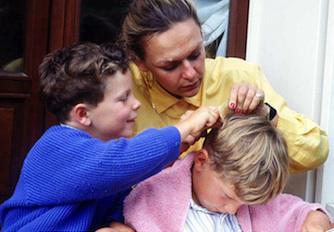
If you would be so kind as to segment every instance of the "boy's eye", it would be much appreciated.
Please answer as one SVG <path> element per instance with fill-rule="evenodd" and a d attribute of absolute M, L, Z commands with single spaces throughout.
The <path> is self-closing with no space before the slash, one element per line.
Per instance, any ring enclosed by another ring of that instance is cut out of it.
<path fill-rule="evenodd" d="M 128 91 L 127 93 L 121 96 L 118 100 L 122 102 L 124 102 L 128 100 L 130 94 Z"/>
<path fill-rule="evenodd" d="M 123 102 L 127 101 L 128 98 L 126 97 L 122 97 L 118 100 Z"/>

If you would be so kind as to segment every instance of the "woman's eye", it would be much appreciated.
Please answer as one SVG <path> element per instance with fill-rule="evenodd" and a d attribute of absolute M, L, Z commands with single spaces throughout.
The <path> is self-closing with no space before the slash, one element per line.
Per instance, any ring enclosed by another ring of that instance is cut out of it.
<path fill-rule="evenodd" d="M 172 65 L 164 67 L 163 66 L 163 70 L 168 71 L 174 71 L 172 70 L 176 69 L 177 65 Z"/>
<path fill-rule="evenodd" d="M 193 54 L 188 57 L 189 60 L 195 60 L 200 56 L 201 52 L 197 52 Z"/>

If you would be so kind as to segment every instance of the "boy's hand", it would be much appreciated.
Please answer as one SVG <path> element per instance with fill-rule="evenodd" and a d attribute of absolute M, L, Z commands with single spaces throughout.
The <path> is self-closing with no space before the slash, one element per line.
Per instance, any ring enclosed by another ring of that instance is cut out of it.
<path fill-rule="evenodd" d="M 316 211 L 311 211 L 307 216 L 302 226 L 302 232 L 324 232 L 330 229 L 330 222 L 328 216 L 324 213 L 318 210 L 314 210 Z"/>
<path fill-rule="evenodd" d="M 95 231 L 96 232 L 135 232 L 135 230 L 134 230 L 130 227 L 124 224 L 117 222 L 112 222 L 110 225 L 110 227 L 107 227 L 101 228 Z"/>
<path fill-rule="evenodd" d="M 175 126 L 179 129 L 181 137 L 182 142 L 190 145 L 194 143 L 200 136 L 203 131 L 207 129 L 212 127 L 221 122 L 220 115 L 218 107 L 204 107 L 204 106 L 199 108 L 195 111 L 188 111 L 181 117 L 181 121 L 177 124 Z"/>

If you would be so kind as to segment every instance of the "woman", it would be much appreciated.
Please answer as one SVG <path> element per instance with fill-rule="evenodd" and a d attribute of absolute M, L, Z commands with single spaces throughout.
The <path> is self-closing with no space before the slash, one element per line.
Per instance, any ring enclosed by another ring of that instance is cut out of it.
<path fill-rule="evenodd" d="M 227 106 L 236 113 L 248 114 L 255 113 L 268 117 L 282 132 L 288 144 L 289 154 L 291 162 L 290 167 L 291 171 L 302 171 L 312 169 L 319 166 L 326 160 L 328 153 L 328 139 L 326 134 L 317 124 L 288 108 L 287 104 L 284 99 L 275 92 L 259 68 L 240 59 L 219 57 L 215 59 L 205 59 L 205 53 L 200 25 L 195 9 L 190 0 L 180 0 L 176 1 L 166 0 L 135 0 L 131 6 L 123 25 L 123 38 L 133 59 L 134 63 L 131 67 L 135 88 L 135 95 L 142 103 L 136 127 L 137 133 L 148 127 L 161 127 L 175 123 L 185 111 L 195 109 L 202 105 Z M 202 141 L 192 146 L 191 150 L 199 149 Z"/>

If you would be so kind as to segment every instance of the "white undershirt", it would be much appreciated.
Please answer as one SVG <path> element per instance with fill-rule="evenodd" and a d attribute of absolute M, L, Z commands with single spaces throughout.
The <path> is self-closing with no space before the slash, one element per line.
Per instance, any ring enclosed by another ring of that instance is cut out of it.
<path fill-rule="evenodd" d="M 189 208 L 184 228 L 184 232 L 242 232 L 242 231 L 235 215 L 222 213 L 212 212 L 202 207 L 197 204 L 191 199 Z"/>

